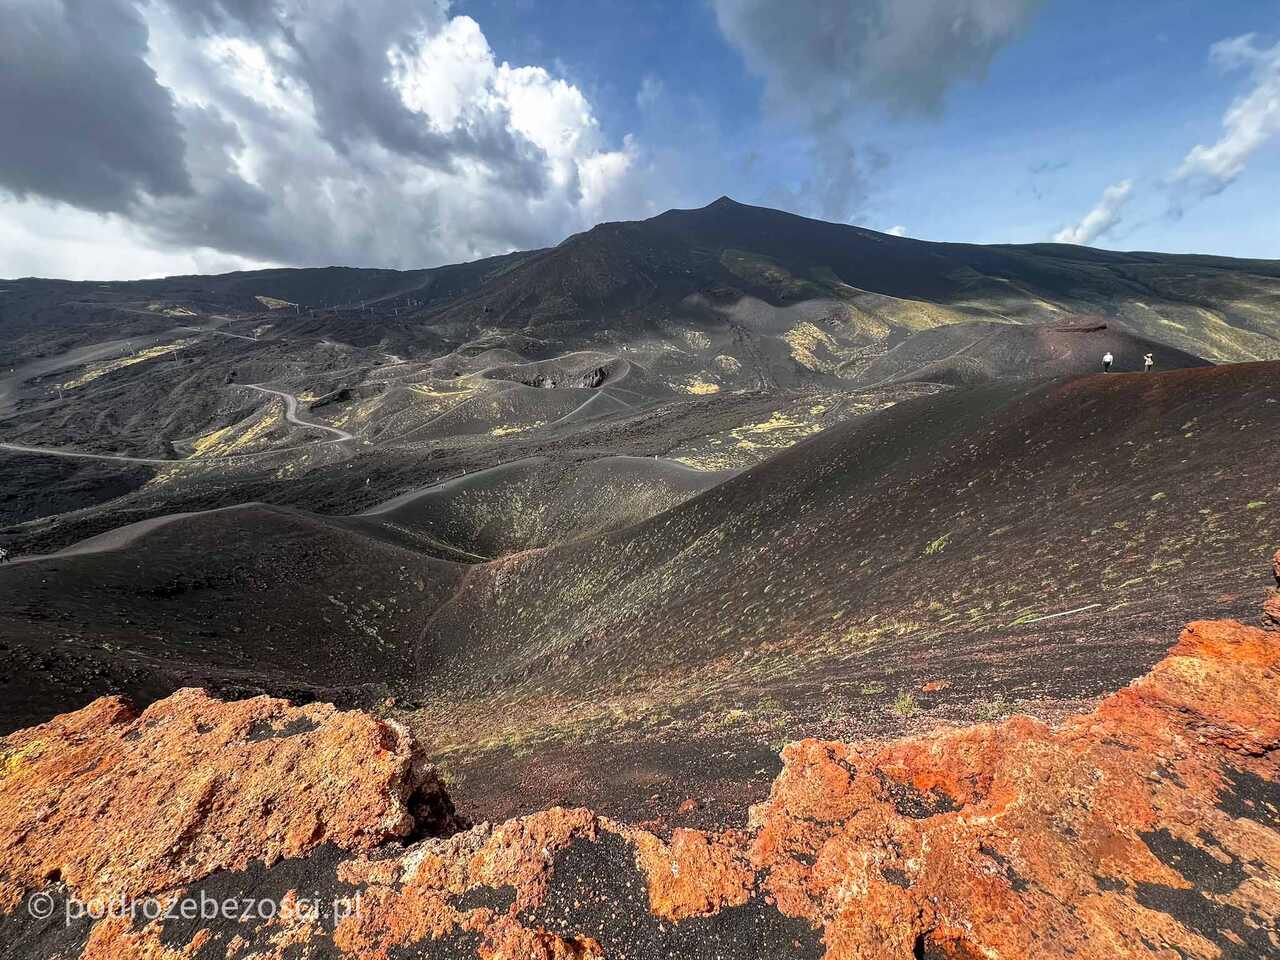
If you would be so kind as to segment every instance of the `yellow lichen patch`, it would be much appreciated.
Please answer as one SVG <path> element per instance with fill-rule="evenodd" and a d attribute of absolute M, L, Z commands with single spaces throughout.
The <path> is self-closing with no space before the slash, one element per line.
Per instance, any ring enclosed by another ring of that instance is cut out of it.
<path fill-rule="evenodd" d="M 167 306 L 159 301 L 148 304 L 147 309 L 152 312 L 156 312 L 173 317 L 195 317 L 200 315 L 187 307 L 171 305 Z"/>
<path fill-rule="evenodd" d="M 720 386 L 707 380 L 700 375 L 693 375 L 682 383 L 672 385 L 684 392 L 695 395 L 706 395 L 715 394 L 720 391 Z"/>
<path fill-rule="evenodd" d="M 775 411 L 767 421 L 745 424 L 722 433 L 701 439 L 695 444 L 671 452 L 670 458 L 694 469 L 709 471 L 737 469 L 757 463 L 769 456 L 821 430 L 827 425 L 821 418 L 828 408 L 822 403 L 790 411 Z M 815 419 L 805 419 L 806 412 Z"/>
<path fill-rule="evenodd" d="M 276 298 L 265 296 L 255 296 L 255 299 L 264 306 L 271 310 L 283 309 L 298 306 L 295 303 Z"/>
<path fill-rule="evenodd" d="M 721 256 L 721 264 L 732 273 L 754 284 L 769 287 L 788 296 L 796 298 L 811 298 L 829 295 L 825 287 L 804 278 L 795 276 L 780 264 L 761 255 L 727 248 Z"/>
<path fill-rule="evenodd" d="M 674 461 L 696 470 L 712 472 L 735 469 L 743 465 L 741 458 L 724 452 L 707 452 L 706 453 L 681 456 L 670 458 Z"/>
<path fill-rule="evenodd" d="M 787 331 L 783 336 L 790 349 L 791 356 L 796 362 L 809 369 L 818 372 L 834 372 L 838 363 L 834 360 L 834 356 L 838 350 L 837 344 L 827 333 L 808 321 L 798 324 Z M 821 351 L 833 359 L 822 359 L 818 356 Z"/>
<path fill-rule="evenodd" d="M 919 632 L 925 628 L 925 624 L 917 621 L 890 619 L 877 624 L 875 616 L 869 621 L 835 629 L 834 638 L 839 647 L 869 647 L 884 639 L 898 639 Z"/>
<path fill-rule="evenodd" d="M 382 396 L 373 396 L 357 403 L 346 410 L 338 417 L 331 422 L 333 426 L 354 431 L 370 421 L 375 413 L 379 410 L 384 401 Z"/>
<path fill-rule="evenodd" d="M 796 419 L 779 411 L 772 414 L 770 419 L 759 423 L 743 425 L 730 431 L 730 435 L 737 441 L 737 447 L 744 449 L 773 449 L 789 446 L 808 436 L 821 431 L 823 427 L 821 423 Z"/>
<path fill-rule="evenodd" d="M 409 388 L 414 393 L 425 397 L 438 398 L 449 398 L 466 396 L 475 392 L 476 388 L 472 386 L 468 386 L 455 390 L 440 390 L 430 384 L 410 384 Z"/>
<path fill-rule="evenodd" d="M 176 466 L 162 468 L 155 473 L 145 486 L 160 485 L 171 482 L 175 479 L 183 472 L 181 466 L 175 465 Z"/>
<path fill-rule="evenodd" d="M 234 435 L 234 426 L 228 426 L 214 431 L 198 438 L 193 442 L 193 456 L 199 457 L 219 451 L 222 445 L 228 442 Z"/>
<path fill-rule="evenodd" d="M 246 426 L 241 423 L 222 428 L 200 437 L 193 441 L 193 449 L 192 458 L 203 458 L 220 457 L 244 452 L 271 431 L 279 422 L 279 417 L 275 412 L 261 414 Z"/>
<path fill-rule="evenodd" d="M 75 389 L 112 372 L 168 354 L 196 343 L 196 339 L 183 339 L 166 344 L 154 346 L 130 355 L 124 356 L 108 361 L 88 366 L 78 377 L 61 385 L 63 389 Z"/>
<path fill-rule="evenodd" d="M 961 310 L 924 301 L 899 298 L 871 292 L 841 282 L 834 292 L 853 309 L 852 331 L 877 339 L 885 336 L 895 327 L 916 331 L 974 319 L 972 315 Z M 967 304 L 971 306 L 985 306 L 981 304 Z M 990 319 L 999 318 L 997 314 Z"/>
<path fill-rule="evenodd" d="M 29 760 L 39 755 L 43 747 L 43 741 L 35 740 L 22 747 L 14 750 L 0 752 L 0 780 L 8 779 L 21 773 Z"/>
<path fill-rule="evenodd" d="M 517 425 L 501 426 L 497 427 L 490 431 L 490 435 L 496 437 L 500 437 L 523 432 L 545 425 L 547 421 L 542 420 L 531 423 Z"/>

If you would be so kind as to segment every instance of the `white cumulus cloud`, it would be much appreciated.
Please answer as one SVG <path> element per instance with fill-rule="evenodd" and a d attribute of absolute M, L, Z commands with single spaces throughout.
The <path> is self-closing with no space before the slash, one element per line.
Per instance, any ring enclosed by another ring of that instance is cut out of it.
<path fill-rule="evenodd" d="M 1075 225 L 1064 227 L 1053 237 L 1056 242 L 1082 245 L 1091 243 L 1111 230 L 1120 222 L 1122 209 L 1129 199 L 1133 189 L 1133 180 L 1127 179 L 1106 188 L 1097 204 Z"/>
<path fill-rule="evenodd" d="M 1191 184 L 1206 196 L 1217 193 L 1232 183 L 1243 171 L 1249 158 L 1280 131 L 1280 41 L 1270 47 L 1260 46 L 1254 33 L 1216 43 L 1211 49 L 1211 59 L 1223 70 L 1249 69 L 1252 77 L 1252 88 L 1232 103 L 1222 118 L 1223 134 L 1213 144 L 1198 144 L 1189 151 L 1173 175 L 1173 181 Z"/>
<path fill-rule="evenodd" d="M 444 0 L 408 4 L 388 0 L 101 0 L 97 3 L 31 2 L 0 49 L 7 80 L 21 90 L 60 90 L 36 115 L 9 116 L 16 98 L 0 97 L 0 125 L 33 130 L 20 152 L 8 152 L 0 163 L 0 232 L 24 233 L 40 222 L 50 236 L 126 227 L 135 260 L 102 259 L 83 270 L 69 269 L 63 258 L 19 260 L 32 272 L 135 276 L 193 262 L 187 251 L 199 251 L 200 262 L 417 267 L 548 245 L 610 216 L 650 211 L 644 179 L 650 175 L 639 144 L 628 135 L 609 142 L 586 93 L 544 66 L 500 63 L 475 19 L 451 15 Z M 72 56 L 73 41 L 91 51 L 90 38 L 113 29 L 122 35 L 111 57 Z M 95 124 L 102 102 L 130 120 L 128 141 L 146 149 L 118 149 L 118 121 Z M 75 165 L 66 161 L 67 143 L 77 143 Z"/>

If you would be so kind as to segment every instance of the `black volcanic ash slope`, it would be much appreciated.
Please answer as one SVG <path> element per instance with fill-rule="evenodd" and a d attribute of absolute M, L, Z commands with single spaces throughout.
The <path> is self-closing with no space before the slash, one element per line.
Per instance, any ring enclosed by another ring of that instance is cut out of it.
<path fill-rule="evenodd" d="M 248 504 L 216 511 L 147 521 L 96 537 L 57 557 L 0 566 L 0 726 L 7 730 L 41 721 L 106 693 L 121 692 L 143 704 L 183 686 L 206 686 L 233 698 L 268 691 L 303 700 L 372 703 L 412 675 L 416 641 L 430 612 L 450 593 L 463 569 L 331 521 L 284 508 Z"/>
<path fill-rule="evenodd" d="M 796 696 L 823 684 L 851 691 L 871 684 L 890 694 L 938 677 L 950 681 L 957 699 L 994 694 L 1032 699 L 1090 696 L 1126 683 L 1162 651 L 1169 625 L 1196 613 L 1245 614 L 1257 599 L 1241 592 L 1240 576 L 1263 561 L 1274 537 L 1280 453 L 1268 439 L 1280 425 L 1280 364 L 1250 364 L 1148 375 L 1113 375 L 948 392 L 831 429 L 667 512 L 623 531 L 478 568 L 432 621 L 426 635 L 421 683 L 438 696 L 509 701 L 562 697 L 589 702 L 636 689 L 666 689 L 672 698 Z M 1079 616 L 1039 620 L 1079 608 Z"/>
<path fill-rule="evenodd" d="M 1276 359 L 1280 344 L 1275 308 L 1280 304 L 1280 262 L 1138 253 L 1126 254 L 1059 245 L 997 246 L 929 243 L 738 204 L 724 197 L 704 209 L 670 211 L 648 221 L 604 224 L 530 257 L 433 314 L 433 319 L 457 322 L 482 317 L 489 322 L 515 324 L 554 336 L 653 329 L 663 321 L 686 322 L 757 351 L 749 360 L 757 375 L 789 377 L 788 352 L 775 342 L 799 317 L 775 313 L 802 303 L 822 305 L 809 319 L 842 346 L 888 339 L 940 324 L 984 318 L 1052 325 L 1071 323 L 1076 315 L 1100 317 L 1126 330 L 1214 360 Z M 738 308 L 744 298 L 759 301 L 782 327 L 772 332 Z"/>
<path fill-rule="evenodd" d="M 957 704 L 992 695 L 1048 700 L 1094 694 L 1122 683 L 1149 665 L 1172 622 L 1197 610 L 1239 615 L 1252 607 L 1236 579 L 1260 560 L 1277 514 L 1275 431 L 1280 420 L 1277 364 L 1258 364 L 1144 375 L 1117 375 L 948 392 L 834 428 L 686 502 L 625 529 L 583 538 L 611 512 L 605 500 L 598 521 L 571 509 L 575 487 L 542 528 L 501 533 L 490 523 L 510 496 L 554 497 L 561 484 L 503 471 L 392 504 L 383 514 L 342 520 L 253 505 L 126 530 L 61 556 L 0 568 L 8 727 L 31 723 L 108 690 L 123 689 L 143 700 L 187 683 L 359 701 L 406 690 L 451 708 L 540 711 L 538 704 L 599 704 L 640 689 L 668 698 L 670 709 L 727 709 L 767 694 L 800 711 L 817 686 L 838 699 L 871 685 L 885 697 L 857 700 L 864 710 L 929 678 L 948 678 Z M 464 543 L 471 559 L 542 543 L 562 544 L 468 566 L 423 555 L 426 541 Z M 1059 620 L 1031 621 L 1077 607 L 1087 612 Z M 587 472 L 581 482 L 601 486 L 609 474 Z M 680 501 L 698 491 L 686 483 L 669 494 Z"/>
<path fill-rule="evenodd" d="M 1102 357 L 1109 353 L 1115 358 L 1112 373 L 1144 370 L 1144 355 L 1151 354 L 1156 371 L 1207 366 L 1207 361 L 1157 342 L 1138 337 L 1102 323 L 1085 321 L 1074 325 L 1036 326 L 986 322 L 957 323 L 929 329 L 911 336 L 871 362 L 854 381 L 865 388 L 883 384 L 918 381 L 963 385 L 1025 379 L 1032 371 L 1038 376 L 1063 376 L 1099 372 Z"/>

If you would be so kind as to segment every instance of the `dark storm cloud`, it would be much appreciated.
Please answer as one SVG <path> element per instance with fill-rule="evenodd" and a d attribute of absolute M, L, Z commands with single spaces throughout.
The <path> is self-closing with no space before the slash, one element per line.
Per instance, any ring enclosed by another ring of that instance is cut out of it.
<path fill-rule="evenodd" d="M 142 191 L 153 195 L 182 194 L 192 188 L 184 166 L 184 144 L 173 98 L 143 59 L 147 46 L 147 29 L 129 0 L 3 0 L 0 36 L 0 123 L 4 144 L 0 152 L 0 187 L 20 197 L 36 195 L 100 212 L 126 210 Z"/>

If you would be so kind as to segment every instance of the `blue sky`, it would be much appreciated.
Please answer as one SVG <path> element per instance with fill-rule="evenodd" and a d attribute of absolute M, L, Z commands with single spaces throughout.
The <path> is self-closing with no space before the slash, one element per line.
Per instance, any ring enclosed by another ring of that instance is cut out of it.
<path fill-rule="evenodd" d="M 701 206 L 720 195 L 931 240 L 990 242 L 1076 242 L 1105 247 L 1280 258 L 1280 0 L 787 0 L 186 0 L 13 0 L 0 52 L 0 123 L 25 135 L 0 154 L 0 276 L 133 277 L 273 265 L 425 266 L 554 243 L 603 219 L 639 219 L 673 206 Z"/>
<path fill-rule="evenodd" d="M 1262 43 L 1280 41 L 1280 3 L 1237 0 L 1233 2 L 1072 0 L 1047 3 L 1030 17 L 1026 30 L 1000 50 L 984 75 L 955 83 L 938 113 L 903 118 L 870 101 L 846 117 L 851 137 L 886 154 L 856 221 L 877 229 L 905 226 L 909 235 L 928 239 L 1000 243 L 1044 241 L 1088 212 L 1109 184 L 1135 179 L 1129 216 L 1093 244 L 1110 248 L 1191 251 L 1280 259 L 1280 146 L 1262 148 L 1231 187 L 1174 215 L 1165 181 L 1191 147 L 1217 139 L 1224 111 L 1251 87 L 1248 72 L 1219 70 L 1209 61 L 1212 43 L 1254 32 Z M 638 131 L 649 143 L 686 144 L 697 165 L 687 172 L 690 205 L 728 193 L 745 202 L 777 203 L 779 185 L 798 185 L 809 173 L 806 132 L 762 109 L 763 84 L 720 33 L 710 4 L 699 2 L 536 3 L 471 0 L 458 6 L 482 24 L 498 56 L 517 62 L 554 62 L 592 97 L 610 137 Z M 715 158 L 701 157 L 675 118 L 693 118 L 715 130 Z M 652 116 L 637 103 L 641 89 L 657 80 L 673 105 L 665 115 Z"/>

